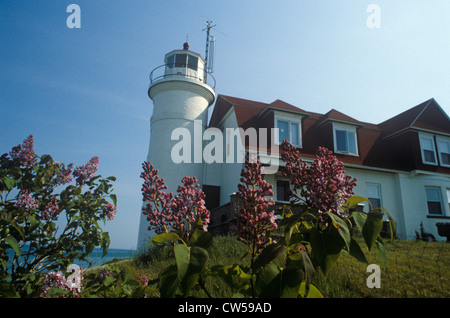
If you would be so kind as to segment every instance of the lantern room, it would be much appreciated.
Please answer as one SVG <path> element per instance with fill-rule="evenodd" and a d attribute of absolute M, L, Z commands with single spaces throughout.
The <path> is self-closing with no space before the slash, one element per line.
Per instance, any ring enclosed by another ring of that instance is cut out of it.
<path fill-rule="evenodd" d="M 189 44 L 185 42 L 183 50 L 175 50 L 165 55 L 165 76 L 167 77 L 173 75 L 181 75 L 187 78 L 203 81 L 204 77 L 204 68 L 205 62 L 203 58 L 198 54 L 189 50 Z"/>

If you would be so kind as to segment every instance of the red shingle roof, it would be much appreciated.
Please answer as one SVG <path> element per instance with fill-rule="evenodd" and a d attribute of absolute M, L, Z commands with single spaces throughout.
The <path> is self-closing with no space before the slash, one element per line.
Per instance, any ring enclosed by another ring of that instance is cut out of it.
<path fill-rule="evenodd" d="M 438 133 L 442 133 L 450 136 L 450 119 L 433 98 L 422 103 L 378 125 L 359 121 L 334 109 L 324 114 L 309 112 L 278 99 L 270 104 L 223 95 L 218 95 L 209 126 L 217 128 L 226 114 L 233 108 L 238 125 L 245 129 L 250 127 L 259 128 L 274 128 L 273 110 L 298 114 L 302 116 L 302 152 L 305 157 L 313 157 L 318 147 L 323 146 L 332 150 L 334 148 L 332 122 L 346 123 L 357 127 L 358 135 L 358 156 L 336 154 L 341 161 L 361 165 L 410 171 L 414 169 L 431 169 L 450 174 L 450 169 L 442 167 L 423 166 L 419 163 L 420 151 L 416 130 L 424 129 Z M 408 134 L 401 134 L 401 132 L 408 132 Z M 397 139 L 396 135 L 402 135 Z M 390 140 L 385 139 L 390 136 Z"/>

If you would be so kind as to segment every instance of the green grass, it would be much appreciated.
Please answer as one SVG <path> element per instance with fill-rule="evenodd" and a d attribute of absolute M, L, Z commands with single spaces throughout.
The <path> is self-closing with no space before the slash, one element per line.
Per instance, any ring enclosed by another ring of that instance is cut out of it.
<path fill-rule="evenodd" d="M 342 252 L 336 265 L 325 278 L 321 272 L 316 272 L 313 282 L 327 298 L 360 298 L 371 297 L 375 298 L 438 297 L 450 297 L 450 244 L 441 242 L 405 241 L 397 240 L 393 242 L 385 241 L 386 253 L 386 264 L 383 265 L 377 249 L 365 252 L 369 264 L 378 264 L 381 269 L 381 288 L 369 289 L 366 284 L 366 280 L 371 273 L 366 272 L 367 264 L 359 262 L 345 252 Z M 248 247 L 231 236 L 223 236 L 215 237 L 212 245 L 208 251 L 209 255 L 208 266 L 238 264 L 249 265 L 249 258 L 245 255 Z M 141 276 L 147 275 L 151 280 L 157 278 L 160 270 L 174 260 L 169 248 L 153 248 L 151 252 L 141 253 L 133 259 L 133 265 Z M 225 284 L 218 279 L 208 278 L 206 286 L 213 297 L 231 297 L 231 292 Z M 201 291 L 193 296 L 202 297 L 207 296 Z M 365 246 L 361 239 L 360 246 Z"/>
<path fill-rule="evenodd" d="M 377 249 L 366 253 L 369 264 L 378 264 L 381 269 L 381 288 L 369 289 L 366 284 L 367 277 L 372 273 L 366 273 L 367 265 L 357 261 L 346 253 L 341 253 L 337 264 L 331 271 L 326 279 L 321 272 L 317 274 L 314 281 L 325 297 L 336 298 L 344 297 L 349 298 L 371 297 L 378 298 L 397 298 L 428 297 L 432 298 L 445 297 L 450 297 L 450 244 L 441 242 L 431 242 L 403 240 L 396 240 L 392 242 L 385 242 L 386 252 L 386 264 L 383 265 Z"/>

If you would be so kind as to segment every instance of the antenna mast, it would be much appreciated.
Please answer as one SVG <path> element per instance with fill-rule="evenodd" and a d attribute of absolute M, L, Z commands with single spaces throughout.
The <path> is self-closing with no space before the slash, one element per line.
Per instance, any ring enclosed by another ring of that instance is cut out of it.
<path fill-rule="evenodd" d="M 207 74 L 208 72 L 211 73 L 213 72 L 214 52 L 215 45 L 215 41 L 214 37 L 210 35 L 210 30 L 217 25 L 212 25 L 213 21 L 206 21 L 207 25 L 206 29 L 202 30 L 207 31 L 206 38 L 206 44 L 205 59 L 204 80 L 206 84 Z"/>

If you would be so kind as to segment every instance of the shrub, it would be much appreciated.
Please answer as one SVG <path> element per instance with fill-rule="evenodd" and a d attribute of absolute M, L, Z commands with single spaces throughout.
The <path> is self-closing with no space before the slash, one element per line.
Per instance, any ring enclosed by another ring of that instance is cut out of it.
<path fill-rule="evenodd" d="M 0 157 L 0 296 L 40 296 L 42 285 L 60 287 L 62 281 L 60 271 L 66 271 L 67 267 L 76 259 L 84 261 L 96 246 L 102 247 L 104 256 L 107 252 L 110 242 L 109 234 L 101 229 L 99 222 L 113 219 L 116 213 L 116 197 L 112 192 L 112 182 L 116 177 L 103 178 L 95 175 L 98 169 L 99 159 L 95 156 L 86 164 L 73 168 L 73 164 L 65 165 L 56 161 L 49 155 L 36 156 L 33 147 L 33 137 L 31 134 L 25 141 Z M 70 184 L 75 177 L 75 184 Z"/>

